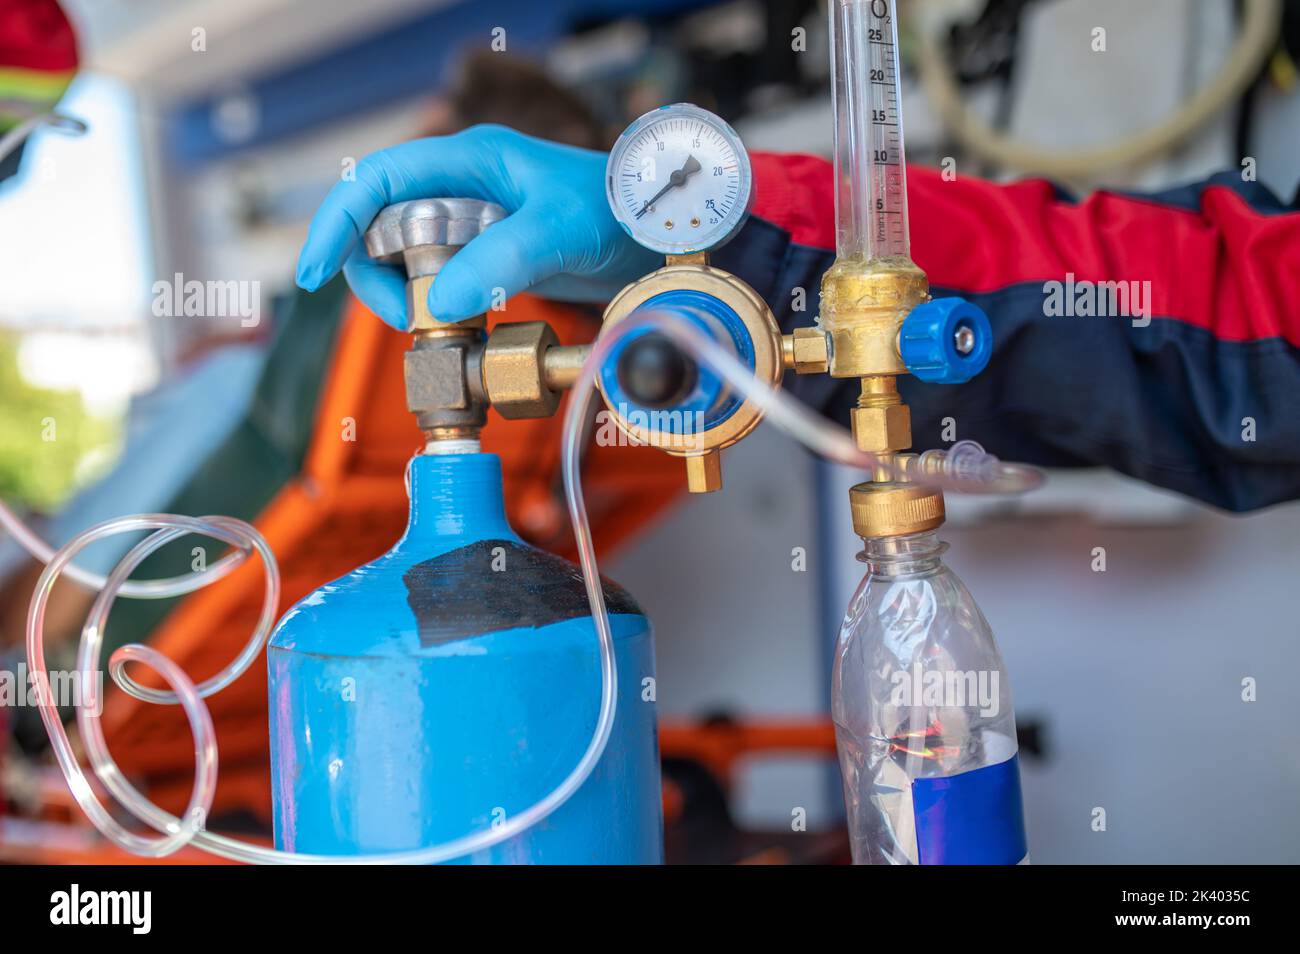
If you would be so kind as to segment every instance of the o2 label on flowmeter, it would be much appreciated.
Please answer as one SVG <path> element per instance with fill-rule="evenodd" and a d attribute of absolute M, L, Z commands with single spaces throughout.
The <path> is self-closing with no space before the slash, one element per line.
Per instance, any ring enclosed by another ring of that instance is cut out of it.
<path fill-rule="evenodd" d="M 748 155 L 735 132 L 720 117 L 688 104 L 678 104 L 651 111 L 634 122 L 622 135 L 609 156 L 606 197 L 617 220 L 640 245 L 662 254 L 688 254 L 720 247 L 740 228 L 748 215 L 752 194 L 752 178 Z"/>

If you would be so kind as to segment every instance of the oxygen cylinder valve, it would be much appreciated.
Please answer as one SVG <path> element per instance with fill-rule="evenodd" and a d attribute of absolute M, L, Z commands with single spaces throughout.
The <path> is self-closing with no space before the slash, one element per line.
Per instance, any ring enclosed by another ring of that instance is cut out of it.
<path fill-rule="evenodd" d="M 459 453 L 476 449 L 489 403 L 505 418 L 537 418 L 554 414 L 562 390 L 571 386 L 590 349 L 589 345 L 562 346 L 553 330 L 544 321 L 499 323 L 488 336 L 484 314 L 457 322 L 442 322 L 428 310 L 428 293 L 438 274 L 455 253 L 507 214 L 501 206 L 481 200 L 462 198 L 430 198 L 397 203 L 382 210 L 365 232 L 365 245 L 373 259 L 406 268 L 408 328 L 414 338 L 404 359 L 407 404 L 427 437 L 427 453 Z"/>
<path fill-rule="evenodd" d="M 481 360 L 486 323 L 482 315 L 459 322 L 441 322 L 428 311 L 428 293 L 439 272 L 456 251 L 505 216 L 504 208 L 476 199 L 438 198 L 400 202 L 383 209 L 365 232 L 366 250 L 374 260 L 402 266 L 406 269 L 408 330 L 413 334 L 412 346 L 403 359 L 408 409 L 415 414 L 431 451 L 476 449 L 478 434 L 486 422 L 487 399 L 478 365 Z"/>

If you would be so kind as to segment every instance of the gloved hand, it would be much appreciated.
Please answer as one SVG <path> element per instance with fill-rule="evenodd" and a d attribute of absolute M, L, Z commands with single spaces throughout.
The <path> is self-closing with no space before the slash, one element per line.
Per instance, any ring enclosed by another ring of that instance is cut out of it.
<path fill-rule="evenodd" d="M 463 197 L 490 200 L 503 206 L 509 215 L 460 250 L 440 272 L 429 293 L 428 308 L 434 316 L 447 321 L 461 320 L 489 310 L 496 287 L 509 296 L 528 288 L 548 297 L 577 301 L 605 301 L 629 282 L 663 264 L 661 258 L 635 244 L 617 223 L 608 208 L 604 186 L 606 154 L 543 141 L 501 126 L 480 125 L 450 136 L 421 139 L 376 152 L 357 164 L 355 181 L 342 181 L 332 188 L 315 215 L 297 265 L 297 285 L 314 292 L 342 268 L 351 288 L 370 309 L 392 326 L 405 330 L 405 280 L 401 268 L 376 263 L 368 257 L 361 236 L 377 213 L 390 203 L 428 197 Z"/>

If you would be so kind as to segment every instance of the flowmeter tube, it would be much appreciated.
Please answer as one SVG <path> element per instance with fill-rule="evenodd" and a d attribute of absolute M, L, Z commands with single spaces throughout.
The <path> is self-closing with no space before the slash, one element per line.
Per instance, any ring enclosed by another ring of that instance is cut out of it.
<path fill-rule="evenodd" d="M 892 378 L 912 370 L 899 348 L 899 332 L 906 317 L 930 300 L 926 275 L 911 261 L 907 213 L 904 135 L 901 101 L 895 0 L 830 0 L 828 17 L 832 49 L 835 154 L 834 158 L 837 258 L 822 278 L 818 326 L 829 338 L 830 376 L 863 378 L 864 392 L 853 421 L 861 449 L 884 454 L 910 446 L 910 423 L 896 396 Z"/>
<path fill-rule="evenodd" d="M 897 29 L 892 0 L 830 0 L 835 131 L 834 173 L 836 178 L 835 205 L 838 258 L 842 260 L 908 259 L 909 251 L 903 128 L 897 48 Z"/>

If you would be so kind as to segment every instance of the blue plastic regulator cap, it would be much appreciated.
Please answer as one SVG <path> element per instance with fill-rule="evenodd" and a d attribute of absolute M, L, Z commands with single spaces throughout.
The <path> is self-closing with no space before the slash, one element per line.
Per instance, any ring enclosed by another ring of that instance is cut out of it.
<path fill-rule="evenodd" d="M 968 381 L 984 369 L 990 359 L 992 348 L 991 326 L 985 313 L 977 306 L 961 298 L 949 297 L 929 301 L 914 308 L 902 323 L 899 336 L 900 355 L 909 372 L 921 380 L 933 383 L 958 384 Z"/>
<path fill-rule="evenodd" d="M 636 353 L 664 336 L 651 326 L 631 331 L 613 345 L 599 372 L 601 385 L 610 406 L 622 413 L 639 413 L 656 422 L 655 427 L 671 433 L 685 433 L 689 427 L 712 428 L 724 421 L 743 403 L 742 396 L 728 388 L 722 378 L 708 366 L 699 364 L 683 354 L 688 366 L 680 376 L 679 387 L 668 387 L 664 381 L 651 382 L 654 386 L 645 389 L 643 376 L 635 373 L 648 355 Z M 710 294 L 690 289 L 672 289 L 651 297 L 633 312 L 654 311 L 669 315 L 729 347 L 741 364 L 753 371 L 755 365 L 754 349 L 750 335 L 739 315 L 723 301 Z M 661 369 L 643 367 L 653 378 Z M 653 416 L 655 411 L 671 412 Z"/>

